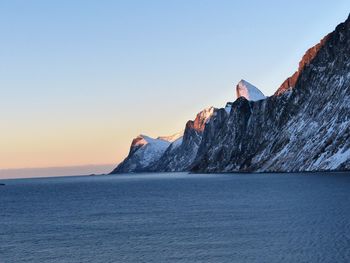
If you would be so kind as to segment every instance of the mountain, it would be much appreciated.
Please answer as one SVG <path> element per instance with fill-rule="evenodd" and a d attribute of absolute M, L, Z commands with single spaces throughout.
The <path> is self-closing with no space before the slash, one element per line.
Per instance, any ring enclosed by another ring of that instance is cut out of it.
<path fill-rule="evenodd" d="M 203 133 L 206 126 L 209 121 L 216 113 L 217 109 L 213 107 L 210 107 L 205 109 L 198 113 L 194 121 L 189 121 L 187 122 L 183 138 L 179 141 L 175 141 L 165 152 L 159 160 L 152 166 L 150 170 L 155 172 L 172 171 L 187 171 L 192 164 L 197 154 L 198 149 L 201 142 Z"/>
<path fill-rule="evenodd" d="M 177 133 L 171 136 L 165 136 L 154 139 L 144 135 L 140 135 L 132 141 L 129 153 L 125 160 L 114 169 L 111 174 L 121 173 L 138 172 L 163 171 L 179 171 L 188 170 L 193 161 L 196 156 L 198 148 L 200 144 L 203 132 L 208 120 L 212 117 L 216 110 L 214 107 L 209 107 L 198 113 L 194 121 L 188 121 L 184 132 Z"/>
<path fill-rule="evenodd" d="M 283 172 L 308 171 L 350 170 L 350 16 L 345 22 L 337 26 L 335 30 L 322 39 L 318 44 L 308 50 L 302 58 L 297 71 L 283 82 L 273 96 L 266 97 L 257 87 L 242 79 L 236 86 L 237 99 L 233 102 L 227 102 L 225 108 L 218 109 L 211 107 L 204 110 L 197 115 L 194 121 L 188 121 L 183 136 L 174 136 L 170 141 L 163 137 L 154 139 L 144 136 L 134 139 L 128 157 L 111 173 L 124 172 L 151 171 L 156 172 L 170 171 L 215 172 Z"/>
<path fill-rule="evenodd" d="M 259 89 L 248 82 L 242 79 L 237 85 L 236 88 L 236 92 L 237 98 L 241 97 L 245 97 L 248 100 L 255 101 L 262 100 L 266 98 L 265 96 Z"/>
<path fill-rule="evenodd" d="M 238 98 L 233 104 L 229 115 L 220 112 L 207 124 L 199 150 L 191 170 L 195 172 L 231 172 L 235 171 L 250 172 L 254 171 L 261 172 L 323 171 L 330 170 L 350 170 L 350 17 L 345 22 L 337 26 L 335 31 L 326 36 L 321 42 L 307 51 L 300 62 L 298 71 L 285 81 L 272 97 L 257 101 L 249 101 L 243 97 Z"/>
<path fill-rule="evenodd" d="M 298 70 L 291 76 L 284 81 L 275 93 L 277 96 L 282 94 L 286 91 L 294 88 L 298 79 L 300 75 L 303 71 L 306 65 L 310 64 L 310 63 L 314 58 L 324 44 L 327 40 L 329 38 L 330 34 L 329 34 L 323 38 L 319 43 L 307 50 L 299 64 Z"/>
<path fill-rule="evenodd" d="M 116 167 L 112 172 L 113 173 L 140 172 L 147 171 L 148 167 L 152 165 L 159 160 L 162 155 L 171 144 L 175 141 L 182 137 L 182 133 L 178 133 L 171 136 L 163 137 L 159 137 L 155 139 L 145 135 L 139 135 L 132 141 L 129 153 L 125 160 Z"/>
<path fill-rule="evenodd" d="M 242 79 L 236 86 L 236 97 L 238 98 L 243 97 L 248 100 L 252 101 L 256 101 L 265 99 L 266 97 L 259 89 L 247 81 Z M 225 108 L 224 108 L 227 113 L 229 114 L 231 110 L 233 103 L 234 102 L 227 102 Z"/>

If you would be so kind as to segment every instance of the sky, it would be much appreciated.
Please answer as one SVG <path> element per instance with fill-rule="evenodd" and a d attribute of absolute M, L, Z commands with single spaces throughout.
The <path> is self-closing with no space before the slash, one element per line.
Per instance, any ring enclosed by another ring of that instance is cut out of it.
<path fill-rule="evenodd" d="M 297 69 L 298 63 L 305 51 L 347 18 L 350 10 L 350 1 L 341 0 L 335 1 L 298 0 L 260 1 L 256 0 L 234 1 L 190 1 L 154 1 L 60 0 L 52 1 L 22 0 L 0 1 L 0 169 L 9 169 L 51 167 L 59 173 L 56 167 L 85 167 L 81 170 L 74 168 L 74 173 L 86 172 L 86 166 L 110 167 L 119 162 L 127 155 L 131 140 L 139 134 L 154 136 L 173 134 L 183 129 L 187 120 L 194 118 L 197 112 L 208 106 L 223 107 L 226 102 L 235 100 L 235 86 L 241 79 L 245 79 L 261 89 L 267 95 L 272 95 L 281 83 Z"/>

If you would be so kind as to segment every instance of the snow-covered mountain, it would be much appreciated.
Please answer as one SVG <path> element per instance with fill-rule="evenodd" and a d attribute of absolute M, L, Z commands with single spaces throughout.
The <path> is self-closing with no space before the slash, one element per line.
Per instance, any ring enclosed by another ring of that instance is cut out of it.
<path fill-rule="evenodd" d="M 236 98 L 243 97 L 250 101 L 256 101 L 265 99 L 266 97 L 262 92 L 262 91 L 247 81 L 242 79 L 236 86 Z M 233 103 L 234 102 L 227 102 L 225 108 L 224 108 L 227 113 L 229 114 L 231 110 Z"/>
<path fill-rule="evenodd" d="M 128 157 L 112 172 L 159 171 L 225 172 L 242 171 L 256 171 L 260 172 L 273 171 L 283 172 L 302 171 L 350 170 L 350 16 L 345 22 L 337 26 L 335 30 L 306 52 L 299 64 L 299 68 L 291 77 L 287 78 L 277 90 L 273 96 L 267 98 L 257 87 L 242 79 L 236 86 L 237 101 L 226 103 L 225 108 L 217 109 L 212 107 L 204 110 L 197 115 L 194 121 L 188 121 L 183 136 L 175 136 L 168 139 L 161 137 L 152 140 L 144 136 L 134 139 Z"/>
<path fill-rule="evenodd" d="M 139 135 L 132 141 L 129 153 L 125 160 L 116 167 L 112 172 L 113 173 L 139 172 L 147 171 L 148 166 L 149 167 L 159 160 L 168 147 L 174 142 L 182 138 L 182 133 L 177 133 L 171 136 L 159 137 L 155 139 L 145 135 Z"/>
<path fill-rule="evenodd" d="M 245 97 L 247 100 L 254 101 L 262 100 L 266 98 L 264 94 L 256 87 L 248 82 L 242 79 L 237 85 L 236 88 L 236 94 L 237 98 L 241 97 Z"/>
<path fill-rule="evenodd" d="M 165 136 L 154 139 L 147 136 L 141 135 L 134 139 L 131 145 L 129 153 L 125 160 L 112 171 L 112 174 L 117 173 L 137 172 L 158 171 L 179 171 L 188 170 L 193 161 L 196 156 L 205 126 L 209 120 L 214 114 L 217 109 L 213 107 L 209 107 L 198 113 L 194 121 L 188 121 L 185 128 L 184 132 L 177 133 L 171 136 Z"/>

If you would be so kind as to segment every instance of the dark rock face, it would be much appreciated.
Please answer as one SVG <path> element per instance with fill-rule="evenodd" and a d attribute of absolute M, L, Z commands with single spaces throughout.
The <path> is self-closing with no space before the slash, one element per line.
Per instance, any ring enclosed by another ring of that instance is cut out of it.
<path fill-rule="evenodd" d="M 216 115 L 217 109 L 213 107 L 210 107 L 198 113 L 194 121 L 189 121 L 187 122 L 183 138 L 182 143 L 176 147 L 171 145 L 157 163 L 151 167 L 150 171 L 162 172 L 169 171 L 173 172 L 178 171 L 188 171 L 194 160 L 197 154 L 198 149 L 200 144 L 202 140 L 203 132 L 207 124 L 212 117 Z"/>
<path fill-rule="evenodd" d="M 350 169 L 350 18 L 347 21 L 337 26 L 336 30 L 323 39 L 320 43 L 307 52 L 300 63 L 299 70 L 281 86 L 275 95 L 264 100 L 254 102 L 239 98 L 233 105 L 229 116 L 225 118 L 217 114 L 206 127 L 200 147 L 192 168 L 193 172 L 269 171 L 280 171 L 287 172 L 291 171 L 346 170 Z"/>

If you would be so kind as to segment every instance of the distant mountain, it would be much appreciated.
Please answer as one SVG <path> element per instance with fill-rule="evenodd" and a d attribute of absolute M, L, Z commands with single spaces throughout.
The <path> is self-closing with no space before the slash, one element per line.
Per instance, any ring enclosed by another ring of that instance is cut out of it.
<path fill-rule="evenodd" d="M 162 136 L 155 139 L 145 135 L 140 135 L 132 141 L 129 153 L 125 160 L 114 169 L 111 174 L 121 173 L 142 172 L 163 172 L 188 171 L 191 167 L 196 157 L 207 123 L 218 113 L 219 109 L 212 107 L 207 107 L 197 114 L 195 119 L 187 122 L 184 131 L 170 136 Z M 241 96 L 246 98 L 261 99 L 266 98 L 260 90 L 245 80 L 241 80 L 236 87 L 236 91 L 237 97 Z M 233 102 L 228 102 L 226 106 L 227 114 L 229 114 Z"/>
<path fill-rule="evenodd" d="M 198 148 L 200 144 L 203 132 L 208 120 L 212 117 L 216 110 L 214 107 L 209 107 L 198 113 L 194 121 L 188 121 L 184 132 L 178 133 L 171 136 L 165 136 L 154 139 L 144 135 L 140 135 L 132 141 L 129 153 L 125 160 L 112 171 L 112 174 L 117 173 L 161 171 L 179 171 L 188 170 L 193 161 L 196 156 Z"/>
<path fill-rule="evenodd" d="M 132 141 L 129 153 L 125 160 L 114 169 L 112 173 L 142 172 L 147 171 L 149 167 L 159 160 L 168 147 L 175 141 L 182 137 L 182 133 L 178 133 L 171 136 L 163 137 L 159 137 L 155 139 L 145 135 L 139 135 Z"/>
<path fill-rule="evenodd" d="M 257 87 L 242 79 L 236 86 L 237 101 L 226 103 L 225 108 L 219 109 L 211 107 L 206 109 L 199 113 L 194 121 L 187 122 L 183 137 L 179 136 L 170 141 L 163 138 L 153 139 L 143 136 L 134 139 L 128 157 L 111 173 L 124 172 L 152 171 L 233 172 L 264 172 L 273 171 L 277 172 L 308 171 L 350 170 L 350 17 L 345 22 L 337 26 L 335 30 L 306 52 L 299 64 L 299 69 L 282 83 L 273 96 L 267 98 Z"/>

